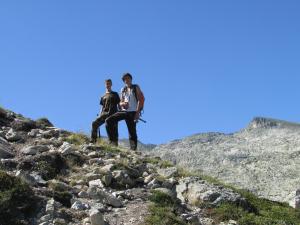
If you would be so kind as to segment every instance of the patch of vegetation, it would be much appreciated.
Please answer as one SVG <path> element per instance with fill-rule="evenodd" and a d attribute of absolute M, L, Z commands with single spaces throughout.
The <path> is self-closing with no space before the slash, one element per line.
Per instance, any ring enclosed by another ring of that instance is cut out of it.
<path fill-rule="evenodd" d="M 167 160 L 164 160 L 159 163 L 159 164 L 161 168 L 165 168 L 172 167 L 175 165 L 173 163 Z"/>
<path fill-rule="evenodd" d="M 46 154 L 44 155 L 40 155 L 35 158 L 36 163 L 35 164 L 33 170 L 38 171 L 41 175 L 43 179 L 48 180 L 54 179 L 59 173 L 60 175 L 61 170 L 67 167 L 66 160 L 58 154 Z"/>
<path fill-rule="evenodd" d="M 49 127 L 53 127 L 53 124 L 47 119 L 49 118 L 43 117 L 38 119 L 37 118 L 36 123 L 37 127 L 44 128 Z"/>
<path fill-rule="evenodd" d="M 68 136 L 62 139 L 65 141 L 78 146 L 85 144 L 88 144 L 90 141 L 87 135 L 82 132 L 77 132 L 79 133 L 73 133 Z"/>
<path fill-rule="evenodd" d="M 239 190 L 243 197 L 246 197 L 249 203 L 254 207 L 256 212 L 250 212 L 245 209 L 241 206 L 236 205 L 231 203 L 225 203 L 221 204 L 218 208 L 214 209 L 213 216 L 217 221 L 226 221 L 232 219 L 236 220 L 241 225 L 300 225 L 300 210 L 292 208 L 288 204 L 276 202 L 256 197 L 255 195 L 247 191 L 243 190 Z"/>
<path fill-rule="evenodd" d="M 69 154 L 63 157 L 66 159 L 66 162 L 69 168 L 72 168 L 78 166 L 82 166 L 84 163 L 86 159 L 85 157 L 79 154 Z"/>
<path fill-rule="evenodd" d="M 53 191 L 53 197 L 55 201 L 59 202 L 66 207 L 70 208 L 71 206 L 72 193 L 71 195 L 69 192 L 65 191 Z"/>
<path fill-rule="evenodd" d="M 36 198 L 33 192 L 30 187 L 19 179 L 15 177 L 9 175 L 3 171 L 0 171 L 0 224 L 21 225 L 23 220 L 29 217 L 34 213 L 36 206 Z"/>
<path fill-rule="evenodd" d="M 168 195 L 159 191 L 153 191 L 151 197 L 150 195 L 150 200 L 153 204 L 149 207 L 150 214 L 145 220 L 145 224 L 148 225 L 187 225 L 187 223 L 181 219 L 181 218 L 176 215 L 176 207 L 178 207 L 179 202 L 175 199 Z"/>

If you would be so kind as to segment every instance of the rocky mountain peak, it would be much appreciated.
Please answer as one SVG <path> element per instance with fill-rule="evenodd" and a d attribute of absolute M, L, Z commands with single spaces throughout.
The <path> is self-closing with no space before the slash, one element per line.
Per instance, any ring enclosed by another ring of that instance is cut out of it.
<path fill-rule="evenodd" d="M 300 124 L 296 123 L 289 122 L 287 121 L 270 118 L 264 117 L 254 117 L 252 121 L 251 121 L 246 129 L 250 130 L 254 129 L 265 128 L 263 129 L 274 128 L 296 128 L 300 129 Z"/>

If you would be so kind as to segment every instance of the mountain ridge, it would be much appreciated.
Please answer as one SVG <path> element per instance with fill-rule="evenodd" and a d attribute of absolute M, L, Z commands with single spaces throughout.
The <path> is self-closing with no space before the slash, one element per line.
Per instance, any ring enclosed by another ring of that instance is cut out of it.
<path fill-rule="evenodd" d="M 300 185 L 300 176 L 296 174 L 300 167 L 297 162 L 300 158 L 300 124 L 283 120 L 264 117 L 254 117 L 248 125 L 243 129 L 234 133 L 227 134 L 218 132 L 210 132 L 197 134 L 156 146 L 150 153 L 171 161 L 181 166 L 186 166 L 194 170 L 199 170 L 206 174 L 239 187 L 249 189 L 259 196 L 278 201 L 287 202 L 293 206 L 296 191 Z"/>

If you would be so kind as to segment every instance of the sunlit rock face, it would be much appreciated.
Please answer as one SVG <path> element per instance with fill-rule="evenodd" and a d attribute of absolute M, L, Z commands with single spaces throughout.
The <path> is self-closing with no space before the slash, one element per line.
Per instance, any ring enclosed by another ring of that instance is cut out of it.
<path fill-rule="evenodd" d="M 260 196 L 273 200 L 290 203 L 290 205 L 295 206 L 295 199 L 296 191 L 300 185 L 300 125 L 295 123 L 260 117 L 253 119 L 246 128 L 238 132 L 232 134 L 214 133 L 207 133 L 199 134 L 158 146 L 152 150 L 152 154 L 158 155 L 165 159 L 170 160 L 182 166 L 202 171 L 206 174 L 216 177 L 224 182 L 233 184 L 241 188 L 249 189 Z"/>

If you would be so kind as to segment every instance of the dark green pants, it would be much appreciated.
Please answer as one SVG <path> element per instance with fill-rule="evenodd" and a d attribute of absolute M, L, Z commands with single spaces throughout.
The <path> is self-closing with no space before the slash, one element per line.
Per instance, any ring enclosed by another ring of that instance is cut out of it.
<path fill-rule="evenodd" d="M 103 125 L 104 124 L 106 119 L 111 115 L 109 114 L 101 114 L 94 122 L 93 120 L 92 126 L 91 139 L 93 143 L 94 141 L 94 144 L 97 140 L 98 135 L 98 131 L 99 127 Z M 99 134 L 100 136 L 100 132 L 99 130 Z"/>
<path fill-rule="evenodd" d="M 118 145 L 118 122 L 122 120 L 125 120 L 128 129 L 130 146 L 131 150 L 136 150 L 137 148 L 137 138 L 136 123 L 134 120 L 136 112 L 133 112 L 119 111 L 106 119 L 106 127 L 108 136 L 111 143 Z"/>

